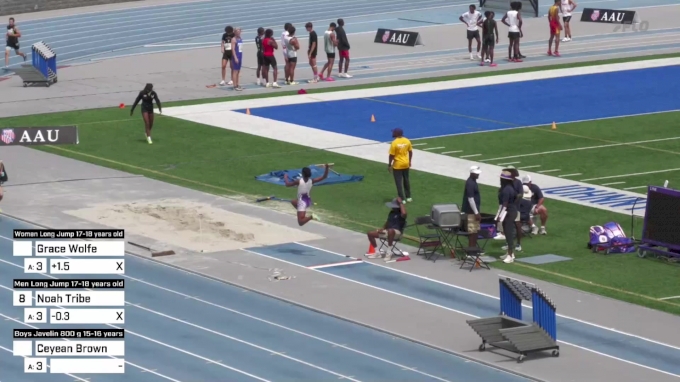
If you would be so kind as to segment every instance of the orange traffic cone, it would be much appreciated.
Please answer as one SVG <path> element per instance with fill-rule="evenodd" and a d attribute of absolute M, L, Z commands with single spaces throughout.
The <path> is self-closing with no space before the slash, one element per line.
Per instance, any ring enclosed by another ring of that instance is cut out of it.
<path fill-rule="evenodd" d="M 251 115 L 250 109 L 248 107 L 246 110 L 246 115 Z"/>
<path fill-rule="evenodd" d="M 371 121 L 372 122 L 376 122 L 375 116 L 373 115 L 372 114 L 370 122 Z"/>
<path fill-rule="evenodd" d="M 369 250 L 368 248 L 367 254 L 375 254 L 376 252 L 376 251 L 375 247 L 371 244 L 369 244 Z"/>
<path fill-rule="evenodd" d="M 555 122 L 553 122 L 551 128 L 551 130 L 556 130 L 557 128 L 557 126 Z"/>

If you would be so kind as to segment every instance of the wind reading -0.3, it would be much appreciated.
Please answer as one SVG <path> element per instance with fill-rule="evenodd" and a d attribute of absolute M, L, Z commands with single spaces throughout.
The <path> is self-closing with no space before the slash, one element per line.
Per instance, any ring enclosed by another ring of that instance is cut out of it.
<path fill-rule="evenodd" d="M 31 274 L 24 279 L 13 279 L 13 304 L 24 308 L 23 327 L 13 329 L 13 355 L 24 361 L 24 373 L 97 374 L 125 373 L 125 347 L 124 343 L 125 303 L 124 279 L 114 277 L 125 273 L 125 246 L 123 230 L 14 230 L 13 256 L 24 258 L 24 273 Z M 108 275 L 112 278 L 92 278 L 97 275 Z"/>

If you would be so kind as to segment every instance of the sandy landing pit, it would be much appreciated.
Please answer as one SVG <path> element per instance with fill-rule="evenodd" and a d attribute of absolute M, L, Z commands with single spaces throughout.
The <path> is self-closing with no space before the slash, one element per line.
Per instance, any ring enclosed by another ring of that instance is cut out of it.
<path fill-rule="evenodd" d="M 126 233 L 147 237 L 157 241 L 195 251 L 214 252 L 258 246 L 274 245 L 297 241 L 321 239 L 322 237 L 300 230 L 268 222 L 264 220 L 230 212 L 207 204 L 175 199 L 165 199 L 153 201 L 138 201 L 126 203 L 96 205 L 83 209 L 67 211 L 65 213 L 82 219 L 115 228 L 125 229 Z"/>

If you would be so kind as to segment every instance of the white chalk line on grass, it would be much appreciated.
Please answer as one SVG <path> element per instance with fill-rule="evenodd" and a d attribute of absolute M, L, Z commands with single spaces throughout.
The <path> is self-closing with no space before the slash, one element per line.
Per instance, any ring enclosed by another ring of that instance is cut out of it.
<path fill-rule="evenodd" d="M 675 168 L 673 169 L 669 169 L 653 171 L 644 172 L 627 174 L 619 175 L 608 176 L 604 177 L 592 178 L 580 180 L 582 182 L 597 180 L 612 179 L 625 177 L 636 176 L 661 173 L 669 172 L 680 171 L 680 168 Z"/>
<path fill-rule="evenodd" d="M 664 138 L 631 142 L 626 142 L 611 144 L 592 146 L 581 147 L 557 150 L 548 151 L 533 153 L 529 153 L 525 154 L 502 157 L 487 159 L 478 159 L 481 161 L 494 161 L 508 159 L 521 158 L 529 156 L 536 156 L 570 152 L 588 150 L 623 146 L 627 146 L 648 143 L 676 140 L 680 139 L 680 137 L 670 137 L 668 138 Z"/>
<path fill-rule="evenodd" d="M 667 300 L 676 299 L 680 299 L 680 295 L 678 296 L 674 296 L 662 298 L 658 299 L 660 300 Z"/>

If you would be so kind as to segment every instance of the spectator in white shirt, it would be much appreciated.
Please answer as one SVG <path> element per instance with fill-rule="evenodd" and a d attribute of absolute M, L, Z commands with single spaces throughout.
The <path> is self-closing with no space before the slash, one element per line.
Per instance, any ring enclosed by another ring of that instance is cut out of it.
<path fill-rule="evenodd" d="M 476 10 L 476 5 L 469 5 L 469 11 L 460 16 L 459 20 L 465 24 L 467 28 L 467 32 L 468 48 L 470 55 L 471 60 L 481 59 L 482 58 L 480 54 L 481 46 L 481 41 L 478 26 L 482 23 L 483 19 L 482 14 Z M 477 57 L 472 52 L 472 41 L 476 39 L 477 45 Z"/>

